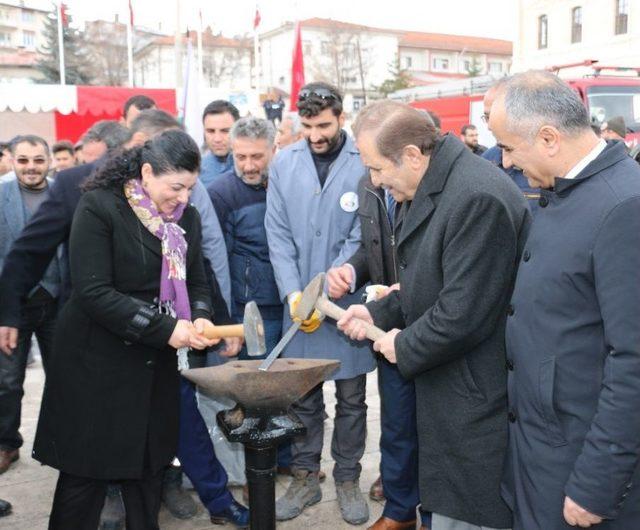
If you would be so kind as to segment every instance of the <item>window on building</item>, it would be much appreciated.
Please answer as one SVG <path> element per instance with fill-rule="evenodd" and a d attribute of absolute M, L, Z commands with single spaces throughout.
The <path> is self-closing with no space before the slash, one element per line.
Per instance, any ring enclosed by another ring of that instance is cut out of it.
<path fill-rule="evenodd" d="M 616 0 L 615 27 L 615 34 L 626 34 L 628 30 L 629 0 Z"/>
<path fill-rule="evenodd" d="M 582 41 L 582 7 L 579 6 L 572 9 L 572 18 L 571 43 L 578 43 Z"/>
<path fill-rule="evenodd" d="M 30 23 L 34 21 L 34 14 L 32 11 L 22 10 L 21 14 L 21 18 L 23 22 L 25 22 Z"/>
<path fill-rule="evenodd" d="M 413 64 L 412 57 L 404 57 L 404 63 L 405 61 L 404 68 L 412 68 Z"/>
<path fill-rule="evenodd" d="M 538 19 L 538 49 L 543 49 L 547 48 L 548 44 L 548 20 L 547 15 L 541 15 Z"/>
<path fill-rule="evenodd" d="M 35 32 L 28 31 L 24 31 L 23 34 L 23 41 L 22 43 L 24 47 L 29 48 L 34 48 L 35 46 Z"/>
<path fill-rule="evenodd" d="M 503 71 L 503 66 L 502 62 L 496 61 L 490 61 L 492 62 L 488 62 L 488 73 L 491 74 L 501 74 Z"/>
<path fill-rule="evenodd" d="M 0 32 L 0 46 L 11 46 L 11 34 L 7 32 Z"/>
<path fill-rule="evenodd" d="M 432 69 L 436 71 L 444 71 L 449 69 L 449 58 L 433 57 L 432 62 Z"/>
<path fill-rule="evenodd" d="M 10 11 L 6 9 L 0 9 L 0 20 L 10 20 L 11 16 Z"/>
<path fill-rule="evenodd" d="M 331 55 L 331 43 L 328 41 L 322 41 L 321 44 L 321 54 L 326 55 Z"/>
<path fill-rule="evenodd" d="M 303 54 L 308 56 L 311 55 L 312 51 L 312 45 L 311 41 L 303 41 Z"/>

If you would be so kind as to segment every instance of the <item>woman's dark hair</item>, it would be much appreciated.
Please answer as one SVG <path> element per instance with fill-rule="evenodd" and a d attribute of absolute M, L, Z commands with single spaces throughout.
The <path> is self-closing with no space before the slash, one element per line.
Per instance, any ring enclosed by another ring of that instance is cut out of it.
<path fill-rule="evenodd" d="M 155 175 L 159 175 L 173 171 L 187 171 L 193 173 L 200 171 L 200 154 L 196 143 L 188 134 L 180 130 L 173 129 L 163 132 L 140 146 L 113 155 L 101 166 L 92 175 L 83 186 L 84 191 L 96 189 L 114 189 L 121 188 L 125 182 L 133 178 L 141 179 L 141 166 L 146 163 L 150 164 Z"/>

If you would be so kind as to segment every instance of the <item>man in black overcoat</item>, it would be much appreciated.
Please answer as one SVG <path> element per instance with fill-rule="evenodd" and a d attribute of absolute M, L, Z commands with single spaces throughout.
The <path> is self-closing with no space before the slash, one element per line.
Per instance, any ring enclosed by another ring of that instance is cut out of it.
<path fill-rule="evenodd" d="M 365 306 L 352 306 L 337 325 L 353 338 L 364 337 L 362 326 L 353 317 L 365 319 L 388 331 L 373 347 L 391 362 L 397 362 L 401 375 L 415 381 L 419 448 L 419 483 L 422 508 L 433 512 L 432 530 L 503 528 L 511 527 L 511 512 L 500 496 L 500 482 L 507 444 L 507 414 L 504 333 L 507 306 L 517 265 L 531 219 L 520 191 L 503 172 L 473 154 L 452 134 L 438 138 L 432 123 L 425 114 L 403 104 L 378 103 L 387 106 L 381 117 L 371 111 L 355 126 L 359 150 L 375 184 L 385 187 L 402 206 L 403 224 L 396 244 L 400 290 Z"/>

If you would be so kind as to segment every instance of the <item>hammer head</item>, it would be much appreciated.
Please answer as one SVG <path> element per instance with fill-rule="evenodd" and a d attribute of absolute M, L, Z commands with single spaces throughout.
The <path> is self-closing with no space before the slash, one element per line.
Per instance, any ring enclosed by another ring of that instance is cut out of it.
<path fill-rule="evenodd" d="M 302 293 L 300 301 L 293 315 L 303 320 L 310 318 L 315 308 L 315 303 L 322 294 L 323 292 L 325 281 L 325 273 L 323 272 L 315 276 L 309 284 L 307 285 Z"/>
<path fill-rule="evenodd" d="M 243 322 L 245 344 L 246 342 L 247 352 L 249 356 L 258 356 L 266 353 L 265 337 L 263 321 L 257 305 L 254 301 L 250 301 L 245 306 Z"/>

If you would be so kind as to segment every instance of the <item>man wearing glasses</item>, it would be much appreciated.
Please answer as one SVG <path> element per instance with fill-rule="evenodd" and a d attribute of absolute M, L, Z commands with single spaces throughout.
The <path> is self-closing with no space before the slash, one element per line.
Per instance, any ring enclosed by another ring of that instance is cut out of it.
<path fill-rule="evenodd" d="M 57 255 L 51 262 L 40 282 L 28 295 L 21 312 L 17 346 L 9 355 L 0 352 L 0 474 L 4 473 L 19 457 L 19 450 L 23 441 L 19 431 L 24 379 L 27 359 L 31 345 L 31 337 L 35 332 L 45 369 L 52 343 L 61 278 L 60 262 Z M 45 140 L 37 136 L 29 135 L 16 137 L 10 146 L 16 178 L 0 184 L 0 268 L 13 243 L 30 217 L 45 200 L 49 192 L 49 182 L 47 176 L 50 164 L 50 150 Z"/>
<path fill-rule="evenodd" d="M 333 87 L 324 83 L 310 83 L 301 89 L 297 103 L 304 138 L 277 154 L 271 166 L 265 220 L 270 256 L 281 299 L 288 305 L 284 319 L 284 328 L 291 326 L 291 314 L 299 300 L 303 289 L 316 274 L 344 264 L 360 246 L 360 225 L 358 217 L 358 184 L 365 171 L 353 141 L 342 129 L 345 120 L 340 93 Z M 351 341 L 332 324 L 320 325 L 320 315 L 316 312 L 299 328 L 305 333 L 297 333 L 284 351 L 283 357 L 336 359 L 342 362 L 339 371 L 334 375 L 337 399 L 331 453 L 335 463 L 333 473 L 338 501 L 343 519 L 351 524 L 362 524 L 369 519 L 369 511 L 358 484 L 366 436 L 366 413 L 365 394 L 366 374 L 375 368 L 375 360 L 367 344 Z M 323 441 L 324 405 L 322 383 L 292 407 L 307 429 L 307 435 L 292 442 L 292 466 L 293 479 L 286 493 L 276 504 L 276 516 L 278 520 L 292 519 L 300 515 L 305 507 L 320 502 L 322 495 L 318 478 Z M 361 292 L 342 297 L 338 304 L 346 307 L 360 299 Z"/>

